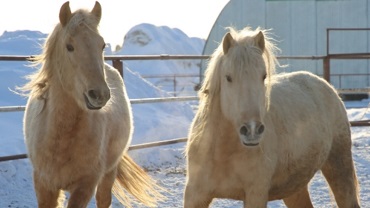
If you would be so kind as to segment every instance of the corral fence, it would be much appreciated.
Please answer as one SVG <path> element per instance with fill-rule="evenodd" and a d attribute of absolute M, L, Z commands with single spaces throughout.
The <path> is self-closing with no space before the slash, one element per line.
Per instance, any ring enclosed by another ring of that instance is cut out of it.
<path fill-rule="evenodd" d="M 199 74 L 181 74 L 175 73 L 170 75 L 166 74 L 161 74 L 151 75 L 141 74 L 141 77 L 150 81 L 151 80 L 157 80 L 153 82 L 151 81 L 154 85 L 162 89 L 163 88 L 167 88 L 166 92 L 171 95 L 175 97 L 179 96 L 183 90 L 186 94 L 187 89 L 184 89 L 190 86 L 191 84 L 191 89 L 193 92 L 197 90 L 200 82 L 200 80 L 196 83 L 190 83 L 192 84 L 186 83 L 180 83 L 179 79 L 180 80 L 186 78 L 196 78 L 200 79 Z"/>
<path fill-rule="evenodd" d="M 173 60 L 188 59 L 192 60 L 199 59 L 208 59 L 211 57 L 207 55 L 173 55 L 164 54 L 160 55 L 113 55 L 104 57 L 106 61 L 111 61 L 113 66 L 118 70 L 124 78 L 123 69 L 123 61 L 132 60 Z M 330 54 L 328 49 L 328 54 L 325 56 L 282 56 L 276 57 L 280 60 L 285 60 L 289 59 L 298 60 L 322 60 L 323 64 L 323 72 L 322 77 L 329 82 L 332 75 L 330 72 L 330 61 L 333 59 L 370 59 L 370 53 L 359 53 L 337 54 Z M 188 96 L 186 97 L 172 97 L 158 98 L 136 99 L 129 100 L 133 104 L 163 102 L 188 101 L 198 100 L 197 96 Z M 187 138 L 178 138 L 174 139 L 129 146 L 129 150 L 139 149 L 172 144 L 183 142 L 187 142 Z M 0 57 L 0 61 L 27 61 L 33 56 L 9 56 L 4 55 Z M 17 112 L 25 110 L 25 106 L 4 106 L 0 108 L 0 113 L 7 112 Z M 0 157 L 0 162 L 4 161 L 28 158 L 26 154 L 21 154 L 19 155 L 13 155 Z M 360 120 L 358 121 L 350 121 L 351 126 L 370 126 L 370 120 Z M 329 40 L 329 32 L 332 30 L 339 30 L 337 29 L 327 29 L 327 37 Z M 147 79 L 154 76 L 147 75 Z M 199 74 L 200 81 L 203 75 Z M 350 74 L 353 75 L 357 75 L 361 76 L 363 74 Z M 326 46 L 329 47 L 329 42 Z M 342 74 L 341 76 L 346 76 Z"/>
<path fill-rule="evenodd" d="M 208 59 L 210 56 L 180 55 L 171 55 L 163 54 L 161 55 L 149 55 L 151 56 L 143 55 L 136 55 L 114 56 L 106 56 L 105 59 L 107 61 L 112 61 L 112 65 L 118 70 L 124 78 L 123 67 L 123 61 L 132 60 L 170 60 L 193 59 Z M 156 98 L 134 99 L 130 99 L 130 103 L 133 104 L 156 103 L 161 102 L 173 102 L 190 101 L 194 101 L 198 100 L 197 96 L 184 96 L 180 97 L 172 97 Z M 130 146 L 128 150 L 133 150 L 146 148 L 179 143 L 187 141 L 187 138 L 177 138 L 173 139 L 134 145 Z M 0 56 L 0 61 L 27 61 L 33 58 L 31 56 L 2 55 Z M 26 106 L 0 106 L 0 113 L 25 111 Z M 21 159 L 27 158 L 27 154 L 20 154 L 14 155 L 4 156 L 0 157 L 0 162 L 5 161 Z M 178 77 L 182 77 L 184 75 L 178 75 Z M 148 78 L 152 78 L 149 75 Z M 194 76 L 193 74 L 189 76 Z"/>

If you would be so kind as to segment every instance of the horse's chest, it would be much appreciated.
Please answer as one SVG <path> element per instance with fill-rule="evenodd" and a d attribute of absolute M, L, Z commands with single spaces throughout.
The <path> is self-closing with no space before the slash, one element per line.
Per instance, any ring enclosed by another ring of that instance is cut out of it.
<path fill-rule="evenodd" d="M 99 155 L 101 145 L 104 140 L 103 135 L 99 135 L 98 131 L 91 129 L 90 132 L 88 127 L 84 131 L 82 127 L 81 129 L 73 131 L 65 132 L 59 132 L 58 134 L 54 135 L 51 141 L 49 148 L 50 150 L 55 152 L 55 155 L 61 157 L 61 158 L 65 157 L 69 157 L 75 160 L 82 160 L 90 155 L 95 157 Z"/>
<path fill-rule="evenodd" d="M 213 168 L 211 169 L 209 178 L 211 178 L 213 186 L 213 191 L 218 197 L 223 198 L 244 199 L 246 191 L 249 187 L 262 186 L 267 183 L 272 174 L 269 166 L 267 166 L 262 158 L 256 156 L 255 158 L 246 157 L 242 154 L 236 154 L 225 160 L 213 161 Z"/>
<path fill-rule="evenodd" d="M 38 140 L 35 145 L 36 152 L 34 151 L 32 158 L 35 168 L 39 173 L 43 175 L 43 178 L 47 181 L 57 183 L 54 185 L 63 187 L 63 184 L 67 184 L 72 180 L 78 180 L 78 178 L 85 174 L 89 174 L 89 172 L 95 172 L 101 169 L 102 160 L 101 145 L 102 138 L 98 135 L 96 131 L 89 131 L 86 127 L 83 131 L 81 128 L 71 127 L 67 128 L 59 125 L 59 129 L 55 129 L 55 131 L 48 132 L 40 138 Z"/>

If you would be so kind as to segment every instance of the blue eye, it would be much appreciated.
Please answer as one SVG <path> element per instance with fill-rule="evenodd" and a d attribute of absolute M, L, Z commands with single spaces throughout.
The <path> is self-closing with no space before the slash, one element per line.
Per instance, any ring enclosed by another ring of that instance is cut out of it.
<path fill-rule="evenodd" d="M 226 79 L 228 82 L 232 82 L 232 80 L 231 76 L 227 75 L 226 74 Z"/>
<path fill-rule="evenodd" d="M 74 51 L 74 47 L 70 44 L 67 44 L 66 47 L 69 52 L 73 52 Z"/>
<path fill-rule="evenodd" d="M 267 76 L 267 74 L 264 74 L 263 76 L 263 80 L 265 80 Z"/>

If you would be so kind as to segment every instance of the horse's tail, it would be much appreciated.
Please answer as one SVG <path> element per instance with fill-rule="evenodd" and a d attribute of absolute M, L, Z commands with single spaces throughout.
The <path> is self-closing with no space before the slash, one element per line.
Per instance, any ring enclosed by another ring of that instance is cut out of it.
<path fill-rule="evenodd" d="M 160 202 L 166 198 L 159 192 L 165 190 L 157 184 L 155 180 L 150 177 L 147 173 L 134 162 L 130 156 L 127 153 L 123 155 L 121 160 L 118 165 L 117 170 L 117 174 L 116 179 L 114 183 L 113 189 L 113 193 L 119 201 L 127 207 L 131 207 L 132 199 L 125 192 L 125 190 L 133 196 L 139 201 L 149 207 L 155 207 L 159 200 Z"/>

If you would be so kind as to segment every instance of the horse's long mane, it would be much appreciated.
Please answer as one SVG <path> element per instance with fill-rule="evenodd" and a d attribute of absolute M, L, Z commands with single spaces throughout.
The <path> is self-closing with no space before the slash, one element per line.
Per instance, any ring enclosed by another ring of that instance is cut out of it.
<path fill-rule="evenodd" d="M 30 93 L 39 99 L 45 99 L 45 95 L 51 82 L 57 74 L 57 79 L 61 79 L 62 77 L 63 68 L 70 67 L 67 62 L 62 60 L 67 60 L 67 54 L 65 47 L 66 40 L 74 34 L 80 25 L 84 25 L 88 28 L 98 33 L 98 29 L 99 20 L 98 20 L 86 10 L 80 9 L 73 13 L 71 18 L 67 25 L 63 27 L 61 23 L 58 23 L 50 35 L 46 39 L 42 47 L 42 53 L 31 58 L 30 57 L 31 66 L 36 67 L 40 66 L 40 69 L 33 74 L 25 77 L 30 81 L 23 86 L 16 89 L 23 91 L 23 95 L 29 96 Z"/>
<path fill-rule="evenodd" d="M 220 74 L 221 70 L 220 68 L 224 58 L 223 48 L 223 44 L 221 43 L 212 55 L 205 73 L 205 77 L 198 93 L 200 100 L 199 108 L 197 114 L 198 123 L 194 127 L 192 134 L 196 137 L 200 135 L 209 119 L 207 118 L 214 103 L 219 101 L 220 87 L 221 81 Z M 278 49 L 273 42 L 273 40 L 270 36 L 269 30 L 263 30 L 259 28 L 252 30 L 251 28 L 247 27 L 240 31 L 230 27 L 228 29 L 237 45 L 241 45 L 245 47 L 251 47 L 252 50 L 240 50 L 240 53 L 235 53 L 235 60 L 242 61 L 241 59 L 252 58 L 257 54 L 248 52 L 257 48 L 254 46 L 250 45 L 251 37 L 255 36 L 259 31 L 263 32 L 265 40 L 265 46 L 264 51 L 262 51 L 263 58 L 267 69 L 266 88 L 266 105 L 269 106 L 269 98 L 271 87 L 271 77 L 275 72 L 275 68 L 278 63 L 275 54 Z"/>

